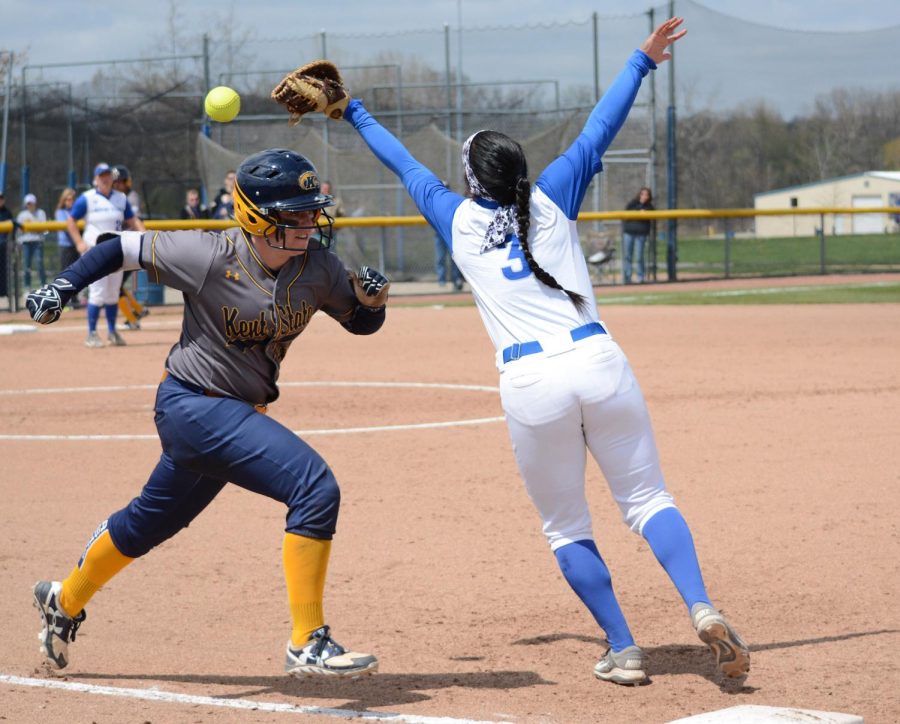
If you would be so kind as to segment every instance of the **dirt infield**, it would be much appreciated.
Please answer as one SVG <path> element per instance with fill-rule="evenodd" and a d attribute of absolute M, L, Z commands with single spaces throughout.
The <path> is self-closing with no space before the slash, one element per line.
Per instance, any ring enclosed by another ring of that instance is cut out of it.
<path fill-rule="evenodd" d="M 643 541 L 624 527 L 595 465 L 587 480 L 597 539 L 636 637 L 650 655 L 651 685 L 635 689 L 600 683 L 590 673 L 605 643 L 557 569 L 517 473 L 500 409 L 493 355 L 474 307 L 394 309 L 380 334 L 359 339 L 317 316 L 287 358 L 281 381 L 324 384 L 285 387 L 271 414 L 307 437 L 331 464 L 343 489 L 343 504 L 326 593 L 326 615 L 339 641 L 381 657 L 381 673 L 369 679 L 347 682 L 289 680 L 280 673 L 289 624 L 281 567 L 282 510 L 278 504 L 230 486 L 189 529 L 132 565 L 93 600 L 65 676 L 44 671 L 37 649 L 38 616 L 30 604 L 30 587 L 37 578 L 66 576 L 97 523 L 136 494 L 160 453 L 156 439 L 10 440 L 9 435 L 153 435 L 153 387 L 178 330 L 178 309 L 158 310 L 120 349 L 86 350 L 82 314 L 31 334 L 0 336 L 0 439 L 3 539 L 0 650 L 0 720 L 11 722 L 335 722 L 336 711 L 517 722 L 660 722 L 746 703 L 853 712 L 870 723 L 900 721 L 898 650 L 900 646 L 900 494 L 897 447 L 900 430 L 900 304 L 858 306 L 608 307 L 602 315 L 628 354 L 650 405 L 668 483 L 693 530 L 710 592 L 752 646 L 753 668 L 744 685 L 720 680 L 675 591 Z M 103 695 L 104 687 L 140 690 L 163 700 Z M 42 681 L 86 685 L 84 692 L 40 687 Z M 332 431 L 394 425 L 394 430 Z M 262 708 L 238 709 L 250 700 Z"/>

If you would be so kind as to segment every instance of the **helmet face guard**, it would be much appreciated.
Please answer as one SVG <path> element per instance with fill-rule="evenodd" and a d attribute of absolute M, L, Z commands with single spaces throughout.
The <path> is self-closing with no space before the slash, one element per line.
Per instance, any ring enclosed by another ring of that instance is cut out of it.
<path fill-rule="evenodd" d="M 333 229 L 334 219 L 323 208 L 314 214 L 314 221 L 308 225 L 297 224 L 282 218 L 277 210 L 264 217 L 270 223 L 269 232 L 263 235 L 270 247 L 288 251 L 312 251 L 330 248 L 333 241 Z M 293 230 L 312 230 L 306 241 L 306 246 L 299 248 L 288 245 L 286 232 Z"/>
<path fill-rule="evenodd" d="M 244 230 L 252 235 L 263 237 L 272 248 L 290 251 L 311 251 L 330 247 L 333 240 L 333 219 L 324 209 L 333 204 L 333 197 L 321 193 L 320 184 L 315 167 L 301 154 L 285 149 L 270 149 L 248 157 L 237 170 L 234 191 L 234 218 Z M 287 231 L 314 229 L 303 247 L 290 246 Z M 285 218 L 284 212 L 298 212 L 314 211 L 314 221 L 308 226 L 300 226 L 293 220 Z"/>

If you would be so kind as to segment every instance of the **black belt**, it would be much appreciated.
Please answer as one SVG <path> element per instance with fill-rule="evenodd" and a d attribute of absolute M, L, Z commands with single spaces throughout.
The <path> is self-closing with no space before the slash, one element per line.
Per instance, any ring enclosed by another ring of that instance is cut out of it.
<path fill-rule="evenodd" d="M 503 349 L 502 354 L 503 363 L 514 361 L 524 356 L 539 353 L 543 351 L 542 345 L 537 341 L 530 341 L 522 343 L 515 343 Z M 599 334 L 607 334 L 607 332 L 601 323 L 597 322 L 593 322 L 571 330 L 569 334 L 574 342 L 576 342 L 582 339 Z"/>

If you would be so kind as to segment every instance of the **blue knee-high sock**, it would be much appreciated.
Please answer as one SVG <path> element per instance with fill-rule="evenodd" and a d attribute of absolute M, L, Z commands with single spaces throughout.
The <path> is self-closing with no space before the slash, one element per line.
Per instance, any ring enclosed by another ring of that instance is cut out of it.
<path fill-rule="evenodd" d="M 100 307 L 89 303 L 87 307 L 87 317 L 89 332 L 94 333 L 96 332 L 98 322 L 100 314 Z"/>
<path fill-rule="evenodd" d="M 669 507 L 657 513 L 645 524 L 642 532 L 654 554 L 669 576 L 689 609 L 697 602 L 710 603 L 704 584 L 691 534 L 688 525 L 677 508 Z"/>
<path fill-rule="evenodd" d="M 114 332 L 116 323 L 118 308 L 118 304 L 109 304 L 104 306 L 106 319 L 109 332 Z"/>
<path fill-rule="evenodd" d="M 554 552 L 564 577 L 578 596 L 587 607 L 605 633 L 612 649 L 617 652 L 635 643 L 613 590 L 610 573 L 593 540 L 580 540 L 561 547 Z"/>

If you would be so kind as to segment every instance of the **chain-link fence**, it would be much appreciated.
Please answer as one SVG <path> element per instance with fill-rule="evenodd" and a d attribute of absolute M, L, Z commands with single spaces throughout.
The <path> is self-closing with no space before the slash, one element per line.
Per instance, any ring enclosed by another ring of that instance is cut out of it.
<path fill-rule="evenodd" d="M 472 22 L 400 32 L 375 27 L 368 34 L 324 31 L 301 35 L 256 37 L 236 31 L 212 44 L 182 28 L 184 55 L 87 63 L 55 63 L 39 65 L 16 64 L 0 76 L 5 121 L 2 178 L 8 204 L 16 211 L 25 189 L 35 192 L 49 217 L 64 186 L 87 187 L 93 166 L 100 161 L 129 165 L 149 219 L 177 218 L 187 187 L 202 186 L 206 199 L 215 196 L 225 172 L 250 153 L 265 147 L 287 146 L 307 154 L 333 186 L 348 217 L 415 213 L 405 193 L 347 125 L 309 116 L 292 129 L 268 93 L 285 72 L 318 56 L 330 57 L 344 69 L 350 90 L 425 163 L 457 189 L 463 188 L 458 152 L 463 139 L 478 128 L 493 127 L 521 141 L 527 150 L 532 178 L 575 137 L 599 94 L 611 83 L 629 54 L 670 10 L 668 2 L 647 11 L 611 17 L 598 14 L 537 25 L 523 17 L 489 27 Z M 851 93 L 819 108 L 820 97 L 841 88 L 878 94 L 898 89 L 892 64 L 898 28 L 862 32 L 816 33 L 767 27 L 729 17 L 690 0 L 677 0 L 674 12 L 685 17 L 691 34 L 675 50 L 675 61 L 646 79 L 632 112 L 605 159 L 605 169 L 586 196 L 583 211 L 621 209 L 643 184 L 653 188 L 657 209 L 669 206 L 669 179 L 683 206 L 748 206 L 753 193 L 841 173 L 891 166 L 888 140 L 896 137 L 900 92 L 865 107 L 866 97 Z M 425 227 L 339 229 L 338 249 L 353 261 L 377 253 L 399 278 L 434 278 L 433 233 Z M 740 273 L 744 235 L 753 235 L 752 220 L 679 221 L 679 265 L 707 274 Z M 209 86 L 228 84 L 242 93 L 242 114 L 230 125 L 215 124 L 205 136 L 201 101 Z M 616 222 L 590 222 L 582 229 L 587 248 L 622 243 Z M 785 119 L 815 111 L 808 135 L 823 142 L 806 148 L 792 134 L 799 126 Z M 775 173 L 773 158 L 809 156 L 810 165 Z M 696 239 L 697 248 L 717 249 L 722 262 L 697 261 L 690 250 Z M 666 123 L 678 115 L 677 146 L 667 144 Z M 882 254 L 856 256 L 882 268 Z M 726 140 L 735 148 L 731 156 L 720 155 Z M 661 222 L 658 237 L 664 240 L 671 229 Z M 726 124 L 725 112 L 747 123 Z M 781 262 L 752 268 L 782 270 Z M 735 244 L 726 263 L 726 238 Z M 821 268 L 817 260 L 797 268 Z M 771 111 L 754 114 L 758 103 Z"/>

